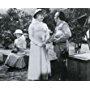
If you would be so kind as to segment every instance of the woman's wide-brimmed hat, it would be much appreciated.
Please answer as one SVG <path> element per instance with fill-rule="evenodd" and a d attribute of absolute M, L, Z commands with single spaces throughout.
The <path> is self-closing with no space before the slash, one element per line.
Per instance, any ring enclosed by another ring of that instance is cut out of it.
<path fill-rule="evenodd" d="M 15 34 L 19 33 L 17 34 L 23 34 L 23 31 L 19 29 L 18 29 L 13 33 Z"/>
<path fill-rule="evenodd" d="M 44 11 L 41 9 L 37 9 L 34 14 L 34 18 L 38 13 Z"/>

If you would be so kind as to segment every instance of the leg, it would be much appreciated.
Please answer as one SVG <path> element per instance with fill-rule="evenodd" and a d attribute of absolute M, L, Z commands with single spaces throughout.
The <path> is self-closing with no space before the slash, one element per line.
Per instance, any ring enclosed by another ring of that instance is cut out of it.
<path fill-rule="evenodd" d="M 65 52 L 61 52 L 60 56 L 61 54 L 60 59 L 60 61 L 59 62 L 61 75 L 61 80 L 66 80 L 68 76 L 66 64 L 66 61 L 68 57 L 68 51 L 66 50 L 63 51 Z"/>

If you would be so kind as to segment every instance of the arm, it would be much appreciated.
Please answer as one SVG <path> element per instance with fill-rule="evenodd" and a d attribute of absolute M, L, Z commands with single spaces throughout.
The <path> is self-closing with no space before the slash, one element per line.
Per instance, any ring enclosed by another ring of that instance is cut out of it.
<path fill-rule="evenodd" d="M 51 32 L 48 28 L 46 35 L 46 43 L 50 43 L 50 32 Z"/>
<path fill-rule="evenodd" d="M 51 42 L 50 40 L 51 36 L 50 38 L 50 33 L 53 33 L 51 31 L 45 23 L 46 31 L 46 42 L 45 40 L 46 44 Z"/>
<path fill-rule="evenodd" d="M 24 51 L 26 48 L 26 41 L 24 37 L 20 37 L 22 38 L 17 39 L 17 42 L 15 42 L 15 48 L 17 48 L 17 50 L 22 51 Z"/>
<path fill-rule="evenodd" d="M 29 39 L 35 44 L 39 46 L 41 46 L 43 45 L 38 42 L 33 38 L 34 34 L 33 30 L 34 30 L 33 26 L 30 25 L 28 31 L 29 35 Z"/>
<path fill-rule="evenodd" d="M 62 28 L 64 29 L 62 29 L 64 33 L 66 38 L 69 39 L 67 38 L 71 37 L 71 32 L 68 24 L 66 23 L 65 23 Z"/>
<path fill-rule="evenodd" d="M 17 48 L 21 51 L 27 50 L 26 49 L 26 41 L 24 40 L 22 40 L 20 44 L 20 45 L 17 46 Z"/>
<path fill-rule="evenodd" d="M 60 42 L 58 41 L 63 42 L 69 39 L 70 36 L 71 38 L 71 32 L 67 23 L 65 23 L 62 27 L 62 31 L 64 35 L 61 37 L 55 40 L 55 42 Z"/>

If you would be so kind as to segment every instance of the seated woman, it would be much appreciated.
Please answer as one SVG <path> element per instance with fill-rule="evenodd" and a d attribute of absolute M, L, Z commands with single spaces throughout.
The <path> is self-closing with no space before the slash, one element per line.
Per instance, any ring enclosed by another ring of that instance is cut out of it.
<path fill-rule="evenodd" d="M 14 34 L 15 35 L 17 39 L 15 39 L 14 44 L 14 49 L 11 51 L 10 56 L 9 54 L 3 66 L 1 67 L 5 70 L 9 68 L 9 67 L 13 67 L 19 69 L 21 69 L 25 67 L 25 64 L 23 56 L 24 56 L 26 47 L 26 41 L 22 31 L 23 30 L 17 29 Z"/>

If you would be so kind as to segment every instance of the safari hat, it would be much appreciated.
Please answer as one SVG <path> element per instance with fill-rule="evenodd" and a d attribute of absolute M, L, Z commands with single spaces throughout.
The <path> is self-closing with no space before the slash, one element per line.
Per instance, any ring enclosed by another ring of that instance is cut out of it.
<path fill-rule="evenodd" d="M 23 31 L 19 29 L 18 29 L 13 33 L 15 34 L 20 33 L 18 34 L 23 34 Z"/>

